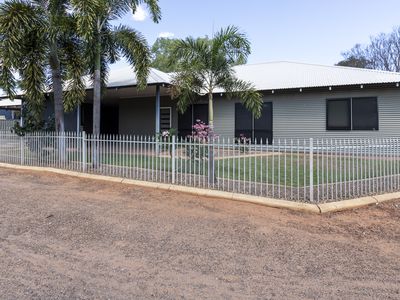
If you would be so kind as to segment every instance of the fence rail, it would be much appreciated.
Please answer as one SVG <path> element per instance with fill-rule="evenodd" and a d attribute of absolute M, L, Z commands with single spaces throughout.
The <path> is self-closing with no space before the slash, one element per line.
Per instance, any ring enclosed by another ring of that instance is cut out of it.
<path fill-rule="evenodd" d="M 400 140 L 396 138 L 372 139 L 275 139 L 271 146 L 262 142 L 258 144 L 242 144 L 230 139 L 216 139 L 213 143 L 172 137 L 166 138 L 118 135 L 103 135 L 97 136 L 72 133 L 61 134 L 42 132 L 28 134 L 22 137 L 6 131 L 0 131 L 0 162 L 23 165 L 51 167 L 82 172 L 203 188 L 304 202 L 326 202 L 396 191 L 400 190 Z"/>

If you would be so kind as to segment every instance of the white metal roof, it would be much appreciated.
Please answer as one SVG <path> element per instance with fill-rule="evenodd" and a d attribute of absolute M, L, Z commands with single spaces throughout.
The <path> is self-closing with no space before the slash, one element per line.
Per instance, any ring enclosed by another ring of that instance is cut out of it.
<path fill-rule="evenodd" d="M 305 88 L 354 85 L 394 83 L 400 83 L 400 73 L 336 66 L 330 66 L 302 63 L 281 61 L 275 62 L 241 65 L 234 67 L 237 77 L 243 80 L 252 82 L 255 86 L 257 90 L 277 90 L 282 89 Z M 135 73 L 131 67 L 128 66 L 116 69 L 111 69 L 109 74 L 108 87 L 114 87 L 133 86 L 137 85 L 137 79 Z M 151 67 L 147 82 L 149 85 L 156 84 L 170 83 L 173 72 L 168 74 Z M 6 97 L 6 94 L 0 89 L 0 97 Z M 91 88 L 89 81 L 87 81 L 86 88 Z M 218 90 L 215 92 L 222 92 L 222 90 Z"/>
<path fill-rule="evenodd" d="M 320 87 L 371 84 L 396 83 L 400 82 L 400 73 L 347 67 L 333 66 L 329 66 L 292 62 L 280 61 L 282 62 L 275 62 L 255 64 L 240 65 L 234 67 L 237 77 L 243 80 L 252 82 L 258 90 L 266 90 Z"/>
<path fill-rule="evenodd" d="M 109 75 L 107 87 L 114 87 L 133 86 L 137 86 L 137 78 L 135 73 L 131 67 L 127 66 L 128 67 L 124 67 L 116 69 L 111 69 Z M 171 80 L 170 75 L 154 68 L 150 68 L 149 75 L 147 79 L 147 85 L 157 84 L 170 83 Z M 87 83 L 87 88 L 92 88 L 91 84 Z"/>
<path fill-rule="evenodd" d="M 137 86 L 137 78 L 135 73 L 130 66 L 120 68 L 116 69 L 111 69 L 109 75 L 107 87 L 114 87 L 133 86 Z M 171 80 L 170 75 L 154 68 L 150 68 L 149 75 L 147 79 L 147 84 L 151 85 L 154 84 L 168 84 Z M 93 87 L 87 76 L 85 79 L 86 88 L 89 89 Z M 7 95 L 4 91 L 0 89 L 0 97 L 7 97 Z M 17 94 L 21 94 L 22 92 L 18 90 Z"/>

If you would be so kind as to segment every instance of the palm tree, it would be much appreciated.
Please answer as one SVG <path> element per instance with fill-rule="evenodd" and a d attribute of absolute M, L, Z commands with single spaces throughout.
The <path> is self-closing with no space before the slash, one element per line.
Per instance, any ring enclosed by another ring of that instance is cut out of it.
<path fill-rule="evenodd" d="M 262 108 L 262 96 L 254 87 L 251 83 L 238 79 L 235 75 L 233 66 L 237 64 L 246 62 L 247 58 L 250 53 L 250 44 L 245 34 L 241 33 L 236 26 L 230 26 L 225 29 L 222 29 L 214 35 L 212 39 L 205 38 L 195 39 L 191 37 L 176 42 L 174 52 L 173 58 L 177 63 L 178 71 L 173 77 L 172 98 L 177 99 L 177 106 L 182 114 L 191 103 L 195 102 L 201 95 L 206 95 L 208 100 L 210 139 L 212 144 L 214 137 L 214 119 L 213 98 L 214 93 L 220 89 L 226 93 L 228 98 L 236 98 L 242 101 L 245 107 L 254 114 L 256 118 L 260 117 Z M 209 178 L 214 179 L 214 161 L 213 148 L 210 146 L 209 161 Z"/>
<path fill-rule="evenodd" d="M 10 0 L 0 5 L 0 85 L 12 99 L 15 95 L 18 83 L 25 93 L 24 97 L 30 111 L 39 120 L 44 106 L 45 92 L 53 92 L 56 131 L 64 131 L 64 109 L 71 110 L 85 98 L 85 86 L 82 79 L 85 70 L 81 52 L 81 42 L 75 32 L 75 21 L 68 9 L 68 1 L 62 0 Z M 67 92 L 63 93 L 63 84 L 65 85 Z M 13 75 L 18 74 L 18 80 Z"/>
<path fill-rule="evenodd" d="M 151 60 L 150 50 L 144 37 L 137 31 L 125 25 L 116 26 L 112 26 L 111 22 L 117 20 L 130 11 L 135 12 L 140 4 L 146 4 L 150 12 L 154 22 L 158 22 L 161 17 L 160 9 L 158 5 L 158 0 L 71 0 L 72 7 L 77 20 L 79 34 L 83 37 L 87 44 L 87 56 L 89 60 L 90 72 L 93 82 L 93 135 L 100 135 L 100 119 L 101 97 L 101 90 L 106 84 L 108 72 L 108 65 L 117 61 L 121 56 L 125 57 L 134 69 L 137 76 L 139 89 L 145 87 L 150 68 Z"/>
<path fill-rule="evenodd" d="M 212 132 L 214 128 L 213 99 L 214 93 L 219 89 L 223 90 L 229 98 L 235 97 L 242 101 L 246 108 L 254 114 L 256 118 L 260 116 L 262 107 L 262 98 L 251 83 L 238 79 L 235 75 L 233 67 L 239 63 L 244 63 L 250 53 L 250 44 L 247 38 L 244 34 L 239 32 L 238 27 L 230 26 L 225 29 L 221 29 L 212 39 L 203 38 L 199 39 L 195 39 L 191 37 L 176 42 L 174 52 L 173 60 L 177 61 L 180 70 L 173 77 L 173 82 L 172 97 L 177 100 L 178 109 L 183 113 L 191 103 L 195 102 L 201 95 L 207 95 L 208 99 L 209 115 L 209 125 Z"/>

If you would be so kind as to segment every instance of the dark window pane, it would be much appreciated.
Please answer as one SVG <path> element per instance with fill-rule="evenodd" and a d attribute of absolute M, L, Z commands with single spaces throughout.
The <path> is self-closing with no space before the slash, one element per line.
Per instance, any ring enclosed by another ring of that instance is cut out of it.
<path fill-rule="evenodd" d="M 185 137 L 191 134 L 192 132 L 192 106 L 190 105 L 183 114 L 179 113 L 178 116 L 178 135 L 181 137 Z"/>
<path fill-rule="evenodd" d="M 206 124 L 208 124 L 208 104 L 196 104 L 194 105 L 193 106 L 193 124 L 194 124 L 199 120 L 205 123 Z"/>
<path fill-rule="evenodd" d="M 272 102 L 265 102 L 263 105 L 262 113 L 260 118 L 254 120 L 254 138 L 257 143 L 260 143 L 262 138 L 263 143 L 268 143 L 266 142 L 272 143 Z"/>
<path fill-rule="evenodd" d="M 245 137 L 249 138 L 252 138 L 252 134 L 253 118 L 252 113 L 247 110 L 241 103 L 236 103 L 235 106 L 235 137 L 239 137 L 242 133 Z"/>
<path fill-rule="evenodd" d="M 327 100 L 327 130 L 351 130 L 350 121 L 350 99 L 337 99 L 333 100 Z"/>
<path fill-rule="evenodd" d="M 377 98 L 352 98 L 352 110 L 353 130 L 378 130 L 379 128 L 378 121 L 378 117 Z"/>

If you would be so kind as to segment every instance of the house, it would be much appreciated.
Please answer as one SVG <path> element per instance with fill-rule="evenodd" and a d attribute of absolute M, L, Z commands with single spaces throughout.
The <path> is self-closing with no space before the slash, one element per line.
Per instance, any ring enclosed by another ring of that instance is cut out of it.
<path fill-rule="evenodd" d="M 252 82 L 263 95 L 264 105 L 261 118 L 255 119 L 236 99 L 228 99 L 222 90 L 216 91 L 214 105 L 215 132 L 221 137 L 232 138 L 242 133 L 252 138 L 270 140 L 277 138 L 299 138 L 322 137 L 332 138 L 363 137 L 391 137 L 400 136 L 400 73 L 343 67 L 289 62 L 273 62 L 269 63 L 239 65 L 234 68 L 238 78 Z M 208 122 L 207 98 L 203 97 L 183 114 L 178 113 L 175 102 L 169 96 L 169 88 L 171 84 L 171 75 L 152 68 L 148 80 L 148 87 L 140 92 L 137 88 L 135 75 L 129 67 L 111 71 L 107 90 L 102 100 L 101 133 L 115 134 L 153 135 L 157 132 L 171 128 L 176 128 L 181 136 L 189 135 L 193 123 L 198 119 Z M 91 132 L 92 124 L 92 91 L 89 86 L 86 102 L 66 117 L 66 129 Z M 51 105 L 46 113 L 51 113 Z"/>
<path fill-rule="evenodd" d="M 12 120 L 17 119 L 18 116 L 19 118 L 19 114 L 21 106 L 21 100 L 17 99 L 13 101 L 12 101 L 8 99 L 0 99 L 0 120 Z"/>

